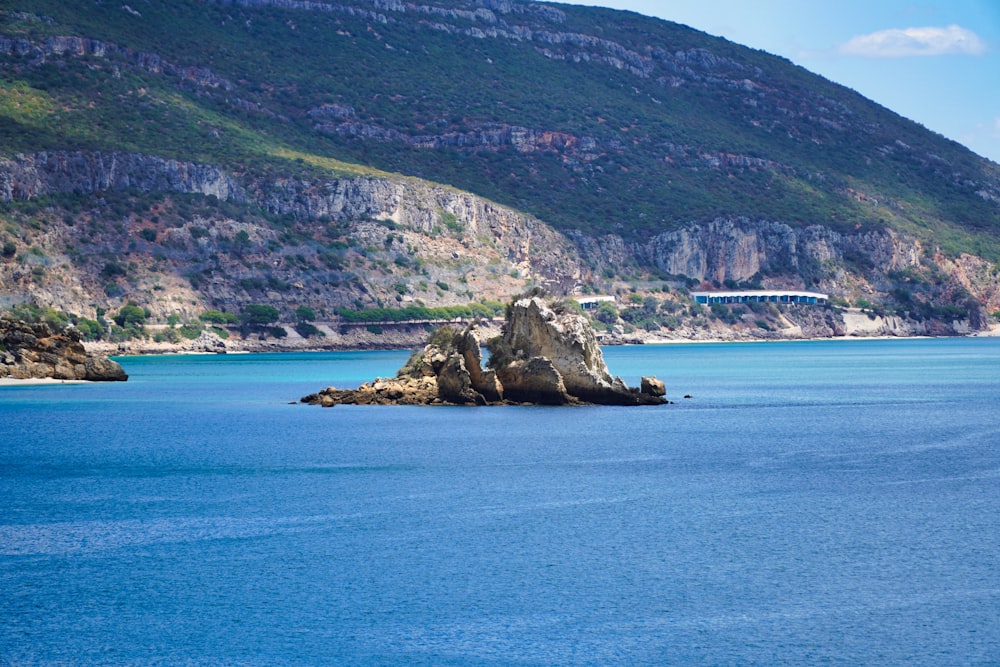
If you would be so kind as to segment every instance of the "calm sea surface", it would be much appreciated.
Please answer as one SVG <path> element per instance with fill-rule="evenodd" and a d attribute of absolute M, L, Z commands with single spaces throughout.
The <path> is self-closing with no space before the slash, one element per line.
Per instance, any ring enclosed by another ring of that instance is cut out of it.
<path fill-rule="evenodd" d="M 605 349 L 606 361 L 631 385 L 644 373 L 662 378 L 676 404 L 650 408 L 525 408 L 315 407 L 288 403 L 328 385 L 347 387 L 396 372 L 408 353 L 392 352 L 125 358 L 128 383 L 0 388 L 0 665 L 302 665 L 351 664 L 512 665 L 589 664 L 1000 664 L 1000 339 L 961 339 L 652 346 Z"/>

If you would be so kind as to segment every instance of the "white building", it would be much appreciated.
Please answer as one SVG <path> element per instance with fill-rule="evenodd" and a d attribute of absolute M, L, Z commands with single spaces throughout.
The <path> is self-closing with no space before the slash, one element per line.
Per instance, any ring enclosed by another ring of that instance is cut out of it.
<path fill-rule="evenodd" d="M 718 303 L 723 304 L 758 302 L 766 302 L 783 304 L 800 303 L 814 305 L 827 303 L 828 294 L 805 291 L 768 290 L 745 290 L 737 291 L 690 292 L 697 303 L 709 305 Z"/>
<path fill-rule="evenodd" d="M 599 307 L 600 303 L 608 302 L 614 304 L 617 302 L 614 296 L 575 296 L 574 299 L 580 304 L 582 309 L 586 311 L 591 310 L 595 310 Z"/>

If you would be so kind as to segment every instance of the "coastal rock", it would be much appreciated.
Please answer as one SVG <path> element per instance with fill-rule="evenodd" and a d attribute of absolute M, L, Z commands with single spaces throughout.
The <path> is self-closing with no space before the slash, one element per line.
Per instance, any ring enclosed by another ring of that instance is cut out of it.
<path fill-rule="evenodd" d="M 124 371 L 120 364 L 105 357 L 93 356 L 88 358 L 84 363 L 84 374 L 82 379 L 92 381 L 124 381 L 128 379 L 128 375 Z"/>
<path fill-rule="evenodd" d="M 333 387 L 329 387 L 318 392 L 301 398 L 301 402 L 330 407 L 340 404 L 351 405 L 429 405 L 442 403 L 438 397 L 438 389 L 436 379 L 431 376 L 421 378 L 398 378 L 386 380 L 378 378 L 372 382 L 364 384 L 356 389 L 340 390 Z"/>
<path fill-rule="evenodd" d="M 643 378 L 643 391 L 627 387 L 621 379 L 610 375 L 593 331 L 587 318 L 563 308 L 551 309 L 538 297 L 527 297 L 510 305 L 502 335 L 488 342 L 491 355 L 487 369 L 483 367 L 480 341 L 474 323 L 461 331 L 447 325 L 433 333 L 426 347 L 416 351 L 392 379 L 378 379 L 352 390 L 329 388 L 302 398 L 301 402 L 326 406 L 341 404 L 417 404 L 490 405 L 520 403 L 555 405 L 590 404 L 628 405 L 654 405 L 666 403 L 664 384 L 655 378 Z"/>
<path fill-rule="evenodd" d="M 450 403 L 463 404 L 469 403 L 480 404 L 485 404 L 485 398 L 473 388 L 470 374 L 462 357 L 458 355 L 450 355 L 443 366 L 437 378 L 438 394 L 441 399 Z"/>
<path fill-rule="evenodd" d="M 520 369 L 524 363 L 531 372 L 527 376 L 533 384 L 549 377 L 545 364 L 530 365 L 531 360 L 537 358 L 547 359 L 561 381 L 566 394 L 577 401 L 602 404 L 641 404 L 653 398 L 627 387 L 621 379 L 610 375 L 592 327 L 584 316 L 567 309 L 552 310 L 540 299 L 534 297 L 519 300 L 510 306 L 502 337 L 491 344 L 491 354 L 504 363 L 494 366 L 505 391 L 527 389 L 524 376 Z M 550 384 L 545 393 L 553 399 L 560 390 L 559 386 Z M 533 385 L 529 391 L 537 390 Z"/>
<path fill-rule="evenodd" d="M 665 396 L 666 392 L 664 383 L 655 377 L 641 377 L 640 389 L 641 393 L 652 396 L 660 397 Z"/>
<path fill-rule="evenodd" d="M 3 315 L 0 319 L 0 377 L 17 379 L 44 379 L 106 381 L 124 381 L 129 377 L 118 363 L 102 356 L 88 354 L 84 348 L 78 331 L 71 327 L 57 333 L 46 323 L 29 323 Z"/>
<path fill-rule="evenodd" d="M 460 405 L 484 405 L 501 401 L 501 394 L 494 372 L 482 369 L 480 346 L 474 324 L 461 331 L 449 325 L 434 332 L 426 346 L 414 352 L 394 378 L 378 378 L 355 389 L 341 390 L 331 387 L 302 398 L 300 402 L 323 405 L 327 407 L 339 404 L 384 405 L 390 404 L 415 405 L 451 404 Z"/>
<path fill-rule="evenodd" d="M 208 330 L 203 330 L 197 339 L 184 346 L 185 350 L 194 352 L 223 354 L 227 352 L 226 342 L 218 336 L 215 332 Z"/>
<path fill-rule="evenodd" d="M 536 356 L 526 360 L 516 360 L 502 367 L 498 376 L 504 388 L 505 394 L 509 400 L 518 402 L 556 405 L 569 404 L 575 401 L 567 391 L 562 377 L 550 359 Z"/>

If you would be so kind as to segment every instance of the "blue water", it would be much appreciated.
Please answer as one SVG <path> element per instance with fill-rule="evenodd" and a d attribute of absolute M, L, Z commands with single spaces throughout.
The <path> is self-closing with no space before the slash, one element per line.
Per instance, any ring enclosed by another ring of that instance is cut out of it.
<path fill-rule="evenodd" d="M 658 374 L 676 404 L 649 408 L 525 408 L 313 407 L 288 403 L 328 385 L 347 387 L 395 372 L 408 355 L 396 352 L 124 358 L 128 383 L 0 388 L 0 665 L 277 665 L 362 664 L 505 665 L 594 664 L 999 664 L 1000 652 L 1000 339 L 961 339 L 656 346 L 605 349 L 610 370 L 635 385 L 641 374 Z"/>

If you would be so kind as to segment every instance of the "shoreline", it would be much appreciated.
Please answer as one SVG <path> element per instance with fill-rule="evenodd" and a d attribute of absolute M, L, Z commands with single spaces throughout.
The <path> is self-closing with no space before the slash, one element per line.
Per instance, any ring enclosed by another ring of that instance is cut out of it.
<path fill-rule="evenodd" d="M 210 356 L 279 353 L 358 352 L 404 350 L 419 347 L 426 342 L 425 336 L 411 341 L 401 340 L 388 341 L 384 344 L 350 344 L 302 345 L 305 341 L 289 344 L 273 341 L 248 341 L 249 345 L 243 345 L 244 341 L 230 341 L 226 348 L 215 350 L 193 349 L 183 344 L 148 343 L 135 341 L 125 344 L 94 342 L 84 344 L 87 350 L 114 357 L 165 356 Z M 967 334 L 944 336 L 918 335 L 907 336 L 893 335 L 853 335 L 783 338 L 779 337 L 763 338 L 694 338 L 628 337 L 599 341 L 600 347 L 719 344 L 770 343 L 801 343 L 821 341 L 892 341 L 965 338 L 1000 338 L 1000 327 L 995 327 L 991 330 Z M 44 379 L 39 382 L 54 383 L 84 381 Z M 6 379 L 13 383 L 32 382 L 5 378 L 0 380 L 0 387 Z"/>
<path fill-rule="evenodd" d="M 260 338 L 255 334 L 245 338 L 232 331 L 225 339 L 207 330 L 196 339 L 158 342 L 148 339 L 117 342 L 103 341 L 84 342 L 86 352 L 111 357 L 162 355 L 195 355 L 300 352 L 339 352 L 413 349 L 424 346 L 433 327 L 426 323 L 401 323 L 383 326 L 377 333 L 361 326 L 346 331 L 325 322 L 318 326 L 323 336 L 303 338 L 290 327 L 283 327 L 290 332 L 286 339 Z M 639 329 L 627 332 L 618 327 L 611 331 L 598 334 L 598 344 L 604 347 L 624 345 L 665 345 L 715 343 L 772 342 L 822 340 L 883 340 L 944 337 L 1000 337 L 1000 324 L 993 324 L 985 331 L 972 331 L 958 323 L 933 329 L 897 326 L 889 326 L 882 320 L 869 321 L 866 316 L 860 327 L 855 321 L 843 328 L 793 326 L 755 336 L 750 329 L 721 327 L 697 330 L 685 326 L 669 332 L 665 330 L 650 332 Z M 496 321 L 479 321 L 477 334 L 482 342 L 501 334 L 500 327 Z M 464 326 L 467 322 L 453 321 L 445 324 Z"/>
<path fill-rule="evenodd" d="M 92 381 L 86 380 L 79 380 L 48 378 L 13 378 L 5 377 L 0 379 L 0 387 L 40 386 L 45 385 L 72 384 L 88 384 Z"/>

